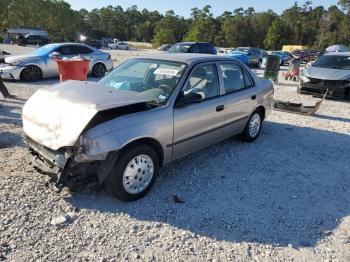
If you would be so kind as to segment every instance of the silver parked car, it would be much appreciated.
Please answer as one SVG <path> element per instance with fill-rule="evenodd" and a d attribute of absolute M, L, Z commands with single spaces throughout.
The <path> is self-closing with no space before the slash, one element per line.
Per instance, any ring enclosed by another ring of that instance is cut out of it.
<path fill-rule="evenodd" d="M 57 64 L 53 59 L 60 58 L 71 58 L 77 56 L 81 56 L 91 61 L 89 67 L 89 73 L 93 74 L 96 77 L 103 77 L 107 71 L 109 71 L 114 67 L 109 53 L 106 53 L 87 45 L 78 43 L 64 43 L 56 44 L 49 44 L 37 49 L 28 55 L 12 56 L 5 58 L 5 64 L 0 65 L 0 74 L 2 78 L 14 80 L 37 81 L 43 78 L 46 78 L 58 76 Z"/>
<path fill-rule="evenodd" d="M 311 94 L 324 94 L 328 89 L 328 96 L 338 98 L 343 98 L 350 99 L 350 52 L 335 52 L 331 53 L 328 53 L 322 56 L 314 63 L 310 66 L 303 70 L 300 76 L 300 85 L 298 89 L 298 93 Z"/>
<path fill-rule="evenodd" d="M 107 190 L 116 197 L 124 201 L 132 201 L 140 198 L 146 194 L 154 184 L 159 168 L 177 159 L 228 137 L 240 134 L 245 141 L 252 142 L 258 137 L 265 117 L 271 112 L 273 105 L 273 87 L 271 81 L 258 78 L 248 67 L 235 59 L 227 57 L 199 54 L 164 54 L 156 56 L 129 59 L 97 83 L 70 81 L 48 88 L 40 89 L 28 100 L 23 109 L 23 124 L 27 144 L 35 157 L 34 166 L 41 172 L 55 177 L 58 186 L 73 184 L 80 179 L 96 174 L 100 184 L 104 184 Z"/>

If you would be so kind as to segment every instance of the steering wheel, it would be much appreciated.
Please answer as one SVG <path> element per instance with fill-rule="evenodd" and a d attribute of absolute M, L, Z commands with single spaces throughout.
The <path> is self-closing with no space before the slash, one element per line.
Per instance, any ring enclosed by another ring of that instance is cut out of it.
<path fill-rule="evenodd" d="M 163 84 L 162 84 L 158 87 L 161 89 L 166 93 L 164 94 L 170 94 L 172 90 L 172 88 L 167 85 Z"/>

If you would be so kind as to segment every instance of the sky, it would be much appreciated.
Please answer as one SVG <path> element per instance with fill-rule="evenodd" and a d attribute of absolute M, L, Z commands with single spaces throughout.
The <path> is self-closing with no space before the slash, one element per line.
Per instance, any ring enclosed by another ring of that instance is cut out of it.
<path fill-rule="evenodd" d="M 280 14 L 284 10 L 290 7 L 294 4 L 295 0 L 218 0 L 177 0 L 173 1 L 165 0 L 97 0 L 64 0 L 69 3 L 70 3 L 72 8 L 78 10 L 82 8 L 89 10 L 96 8 L 100 8 L 109 5 L 115 6 L 116 5 L 121 5 L 124 9 L 133 5 L 137 5 L 139 9 L 146 8 L 151 11 L 157 10 L 161 13 L 165 13 L 165 11 L 172 9 L 177 14 L 185 17 L 189 17 L 191 13 L 191 9 L 194 7 L 202 8 L 206 5 L 211 5 L 212 9 L 211 10 L 214 16 L 219 16 L 225 11 L 232 11 L 240 7 L 246 8 L 252 6 L 257 11 L 266 11 L 267 9 L 271 9 Z M 321 5 L 327 8 L 331 5 L 337 4 L 338 0 L 312 0 L 313 6 Z M 302 1 L 297 1 L 301 6 L 306 0 Z"/>

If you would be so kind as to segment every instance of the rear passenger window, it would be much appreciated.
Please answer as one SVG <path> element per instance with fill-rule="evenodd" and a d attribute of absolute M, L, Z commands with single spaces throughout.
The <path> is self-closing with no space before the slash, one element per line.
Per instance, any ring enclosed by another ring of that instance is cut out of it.
<path fill-rule="evenodd" d="M 192 46 L 190 49 L 190 53 L 200 53 L 199 45 L 197 44 L 193 45 Z"/>
<path fill-rule="evenodd" d="M 225 93 L 228 93 L 236 91 L 241 90 L 247 87 L 245 80 L 244 74 L 242 69 L 239 65 L 233 64 L 221 64 L 220 67 L 221 72 L 224 84 Z"/>
<path fill-rule="evenodd" d="M 250 75 L 244 70 L 242 70 L 244 75 L 245 82 L 245 86 L 247 87 L 251 87 L 254 86 L 253 80 L 252 79 Z"/>
<path fill-rule="evenodd" d="M 92 50 L 89 48 L 84 46 L 80 46 L 76 45 L 78 46 L 74 46 L 74 54 L 87 54 L 92 53 Z"/>
<path fill-rule="evenodd" d="M 205 53 L 209 52 L 209 49 L 207 45 L 205 44 L 199 44 L 200 53 Z"/>

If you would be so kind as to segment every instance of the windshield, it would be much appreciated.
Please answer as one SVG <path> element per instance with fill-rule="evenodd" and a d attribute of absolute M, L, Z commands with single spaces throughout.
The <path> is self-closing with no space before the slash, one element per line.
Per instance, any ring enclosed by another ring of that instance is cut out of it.
<path fill-rule="evenodd" d="M 122 64 L 98 82 L 108 87 L 112 87 L 118 90 L 134 91 L 136 95 L 143 97 L 148 101 L 153 101 L 158 103 L 165 102 L 170 96 L 182 77 L 187 67 L 186 64 L 177 62 L 172 62 L 161 60 L 139 59 L 133 59 Z"/>
<path fill-rule="evenodd" d="M 40 56 L 49 54 L 51 51 L 57 47 L 57 45 L 53 44 L 47 44 L 49 45 L 45 45 L 37 49 L 32 53 L 39 56 Z"/>
<path fill-rule="evenodd" d="M 350 70 L 350 56 L 340 55 L 323 55 L 325 56 L 321 56 L 313 65 L 313 67 L 329 68 L 336 69 L 341 69 Z"/>
<path fill-rule="evenodd" d="M 175 52 L 184 53 L 188 52 L 191 47 L 191 44 L 186 44 L 182 43 L 180 44 L 176 44 L 169 49 L 168 51 L 171 52 Z"/>

